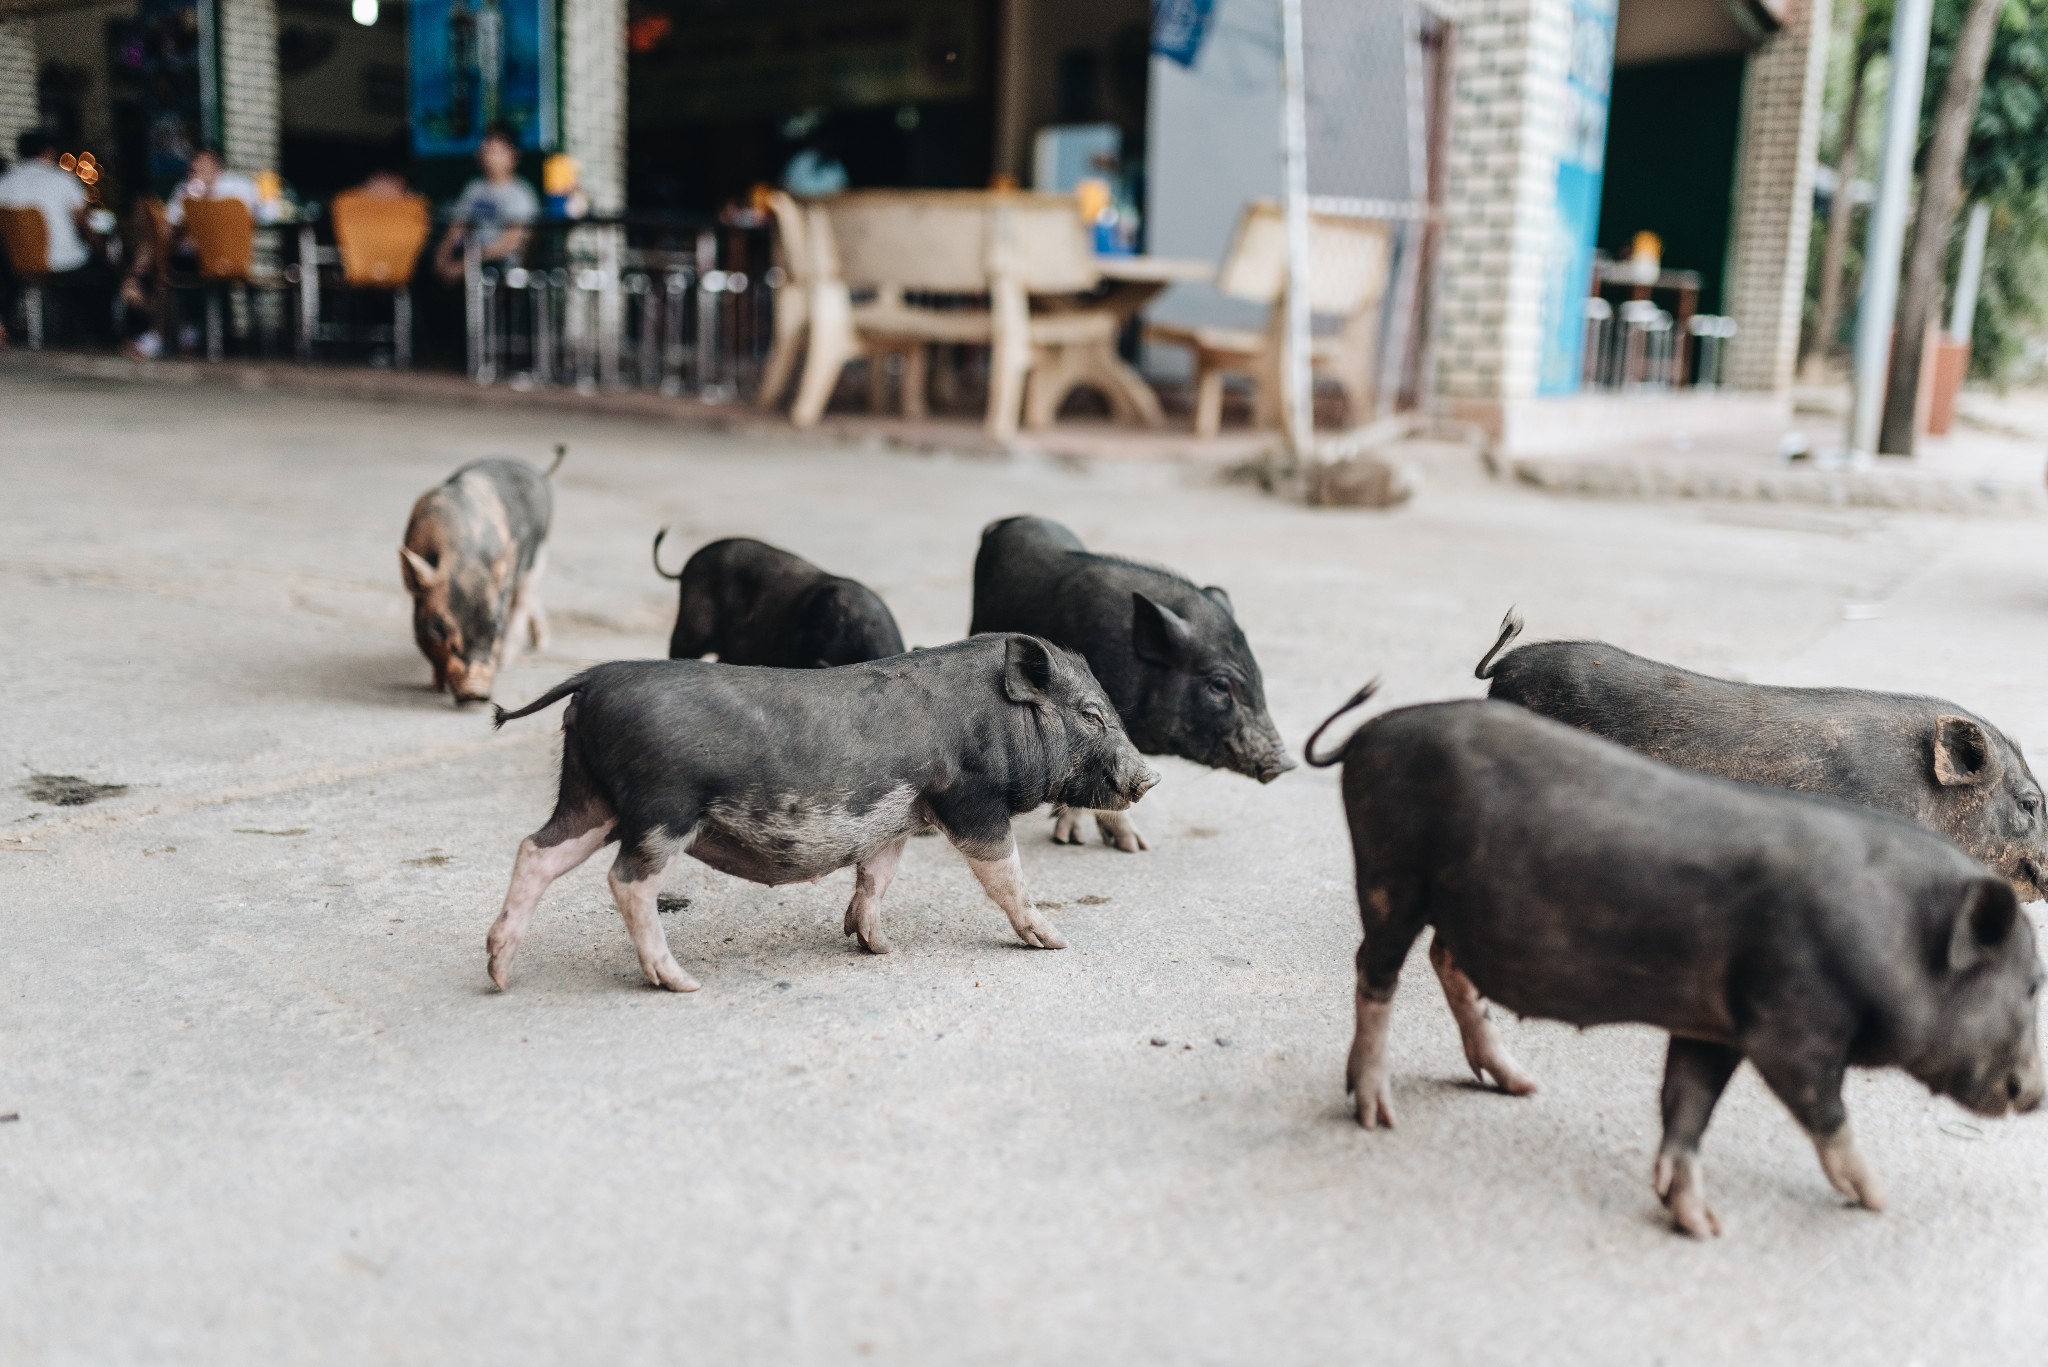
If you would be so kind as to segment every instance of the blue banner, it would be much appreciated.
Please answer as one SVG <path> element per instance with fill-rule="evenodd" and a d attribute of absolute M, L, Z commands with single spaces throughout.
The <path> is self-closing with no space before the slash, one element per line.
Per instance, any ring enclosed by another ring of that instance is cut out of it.
<path fill-rule="evenodd" d="M 1155 0 L 1152 28 L 1152 50 L 1187 69 L 1194 66 L 1210 27 L 1215 0 Z"/>
<path fill-rule="evenodd" d="M 1554 189 L 1555 208 L 1550 244 L 1545 257 L 1537 393 L 1547 395 L 1575 393 L 1580 388 L 1585 334 L 1584 302 L 1589 293 L 1598 226 L 1612 70 L 1615 15 L 1615 0 L 1574 0 L 1569 65 L 1562 118 L 1564 135 Z"/>
<path fill-rule="evenodd" d="M 551 150 L 557 145 L 554 6 L 544 0 L 410 0 L 409 11 L 411 126 L 415 153 L 422 156 L 454 156 L 474 152 L 487 128 L 499 122 L 511 127 L 522 150 Z"/>

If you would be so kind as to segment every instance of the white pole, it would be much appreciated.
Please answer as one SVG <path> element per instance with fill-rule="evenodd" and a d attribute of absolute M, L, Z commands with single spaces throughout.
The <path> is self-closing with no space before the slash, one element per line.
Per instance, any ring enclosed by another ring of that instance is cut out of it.
<path fill-rule="evenodd" d="M 1967 224 L 1948 332 L 1952 339 L 1966 343 L 1971 339 L 1981 283 L 1990 216 L 1988 203 L 1979 201 L 1972 208 Z"/>
<path fill-rule="evenodd" d="M 1849 441 L 1851 453 L 1873 454 L 1878 438 L 1895 321 L 1900 272 L 1923 95 L 1933 0 L 1897 0 L 1890 40 L 1890 81 L 1879 183 L 1868 226 L 1854 355 L 1854 384 Z"/>
<path fill-rule="evenodd" d="M 1310 300 L 1307 286 L 1309 241 L 1304 58 L 1301 0 L 1280 0 L 1283 48 L 1282 126 L 1287 254 L 1282 385 L 1282 403 L 1288 447 L 1298 459 L 1311 456 L 1313 444 L 1313 398 L 1310 347 Z"/>

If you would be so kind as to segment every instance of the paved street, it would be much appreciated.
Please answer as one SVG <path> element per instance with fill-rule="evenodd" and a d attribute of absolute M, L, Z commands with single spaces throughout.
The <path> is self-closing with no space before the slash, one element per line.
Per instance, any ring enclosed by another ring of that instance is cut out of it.
<path fill-rule="evenodd" d="M 2048 1331 L 2048 1118 L 1980 1123 L 1896 1073 L 1852 1078 L 1850 1114 L 1894 1204 L 1882 1217 L 1842 1207 L 1790 1117 L 1745 1070 L 1706 1139 L 1707 1183 L 1728 1235 L 1706 1246 L 1673 1236 L 1650 1189 L 1662 1037 L 1510 1021 L 1507 1035 L 1544 1090 L 1516 1101 L 1473 1087 L 1435 980 L 1417 954 L 1394 1011 L 1396 1132 L 1361 1133 L 1342 1094 L 1357 929 L 1335 775 L 1302 769 L 1268 787 L 1175 762 L 1135 814 L 1151 853 L 1053 847 L 1043 812 L 1016 823 L 1032 892 L 1073 948 L 1026 951 L 943 840 L 915 840 L 884 911 L 895 954 L 868 958 L 839 933 L 852 876 L 769 890 L 678 860 L 666 933 L 700 993 L 646 989 L 595 858 L 546 898 L 503 996 L 488 989 L 482 945 L 518 842 L 550 809 L 559 712 L 506 727 L 429 692 L 394 554 L 413 498 L 467 458 L 568 447 L 545 588 L 557 639 L 500 680 L 499 699 L 522 702 L 587 662 L 663 653 L 674 599 L 646 558 L 658 526 L 689 547 L 723 534 L 758 534 L 877 587 L 918 645 L 961 634 L 978 529 L 1015 511 L 1061 518 L 1093 546 L 1163 561 L 1231 590 L 1291 747 L 1364 678 L 1384 675 L 1386 704 L 1479 694 L 1470 670 L 1512 602 L 1537 637 L 1592 634 L 1694 667 L 1770 681 L 1850 683 L 1951 695 L 2048 755 L 2048 523 L 1754 505 L 1569 501 L 1489 481 L 1448 448 L 1428 457 L 1421 496 L 1397 513 L 1309 511 L 1174 464 L 959 457 L 695 434 L 643 421 L 76 380 L 0 365 L 0 1202 L 0 1363 L 413 1363 L 1988 1363 L 2036 1360 Z M 121 787 L 86 805 L 58 806 L 41 774 Z"/>

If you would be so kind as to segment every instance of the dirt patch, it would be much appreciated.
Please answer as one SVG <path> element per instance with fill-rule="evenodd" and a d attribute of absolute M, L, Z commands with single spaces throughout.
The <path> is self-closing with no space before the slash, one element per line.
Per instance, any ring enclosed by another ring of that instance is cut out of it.
<path fill-rule="evenodd" d="M 1075 898 L 1077 905 L 1088 906 L 1094 906 L 1106 904 L 1112 900 L 1109 896 L 1090 894 Z"/>
<path fill-rule="evenodd" d="M 406 865 L 414 867 L 439 867 L 447 865 L 453 862 L 453 856 L 437 852 L 420 857 L 403 861 Z"/>
<path fill-rule="evenodd" d="M 294 837 L 309 834 L 309 828 L 296 827 L 280 829 L 248 828 L 235 828 L 235 833 L 275 837 Z"/>
<path fill-rule="evenodd" d="M 77 776 L 34 773 L 18 787 L 32 801 L 54 806 L 73 807 L 86 805 L 127 792 L 130 785 L 95 783 Z"/>
<path fill-rule="evenodd" d="M 658 914 L 671 914 L 688 908 L 692 900 L 686 896 L 662 893 L 657 895 L 657 908 Z"/>

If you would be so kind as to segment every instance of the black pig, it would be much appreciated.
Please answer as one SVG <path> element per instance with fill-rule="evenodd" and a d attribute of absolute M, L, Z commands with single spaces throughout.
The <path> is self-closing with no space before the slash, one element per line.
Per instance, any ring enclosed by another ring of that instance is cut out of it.
<path fill-rule="evenodd" d="M 1346 1075 L 1362 1126 L 1393 1125 L 1386 1061 L 1387 1022 L 1403 961 L 1425 925 L 1435 929 L 1430 952 L 1474 1073 L 1516 1094 L 1535 1089 L 1494 1035 L 1480 994 L 1518 1013 L 1586 1026 L 1638 1021 L 1670 1032 L 1654 1185 L 1679 1229 L 1698 1236 L 1720 1232 L 1702 1189 L 1697 1147 L 1721 1091 L 1746 1058 L 1809 1134 L 1829 1182 L 1850 1199 L 1879 1210 L 1884 1198 L 1852 1142 L 1840 1089 L 1847 1067 L 1895 1066 L 1983 1115 L 2035 1110 L 2044 1095 L 2035 1000 L 2042 977 L 2033 932 L 2008 882 L 1940 837 L 1910 822 L 1840 802 L 1685 772 L 1515 706 L 1479 700 L 1399 708 L 1368 722 L 1330 757 L 1304 750 L 1313 766 L 1340 760 L 1364 937 L 1357 958 L 1356 1030 Z M 1370 697 L 1370 685 L 1335 715 Z"/>
<path fill-rule="evenodd" d="M 1095 808 L 1125 808 L 1156 783 L 1081 658 L 1028 635 L 990 635 L 893 658 L 829 670 L 788 671 L 695 661 L 630 661 L 601 665 L 575 676 L 516 712 L 497 711 L 498 725 L 567 698 L 559 796 L 552 817 L 519 846 L 507 898 L 487 940 L 489 975 L 500 989 L 539 899 L 552 882 L 610 842 L 621 846 L 608 880 L 648 982 L 680 992 L 698 986 L 673 959 L 656 917 L 656 889 L 669 859 L 683 851 L 726 873 L 768 885 L 815 880 L 850 864 L 858 870 L 843 929 L 871 953 L 886 953 L 878 911 L 910 836 L 930 826 L 947 834 L 1024 943 L 1052 950 L 1066 945 L 1027 898 L 1010 825 L 1012 816 L 1048 802 Z"/>
<path fill-rule="evenodd" d="M 1087 551 L 1069 529 L 1048 519 L 1021 515 L 992 523 L 983 533 L 974 569 L 972 632 L 1024 630 L 1081 653 L 1113 702 L 1134 744 L 1145 754 L 1169 754 L 1270 782 L 1294 766 L 1267 711 L 1261 673 L 1222 588 L 1197 586 L 1170 570 Z M 1149 847 L 1126 816 L 1097 812 L 1101 838 L 1128 853 Z M 1080 844 L 1080 812 L 1066 806 L 1055 813 L 1055 841 Z"/>
<path fill-rule="evenodd" d="M 679 574 L 663 571 L 658 553 L 666 532 L 665 527 L 654 539 L 653 558 L 656 573 L 679 582 L 679 610 L 669 649 L 670 658 L 699 658 L 714 652 L 722 663 L 793 668 L 822 668 L 886 658 L 906 650 L 896 621 L 882 598 L 858 581 L 830 574 L 803 558 L 758 540 L 734 538 L 712 542 L 692 554 Z"/>
<path fill-rule="evenodd" d="M 549 481 L 566 454 L 558 445 L 554 462 L 544 474 L 521 461 L 491 458 L 466 464 L 415 503 L 400 550 L 402 576 L 414 603 L 414 639 L 434 670 L 436 689 L 449 692 L 458 704 L 489 699 L 496 673 L 516 655 L 522 631 L 537 651 L 545 646 L 548 623 L 538 595 L 552 510 Z"/>
<path fill-rule="evenodd" d="M 1520 618 L 1510 611 L 1494 646 L 1480 662 L 1475 676 L 1491 682 L 1489 697 L 1517 704 L 1676 766 L 1734 779 L 1830 796 L 1913 820 L 1946 836 L 2005 875 L 2026 901 L 2048 896 L 2048 823 L 2043 814 L 2043 791 L 2017 745 L 1992 724 L 1942 699 L 1850 689 L 1768 686 L 1722 680 L 1646 659 L 1602 642 L 1538 642 L 1499 654 L 1523 630 Z"/>

